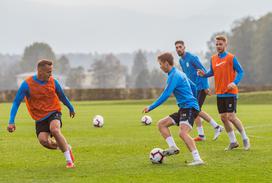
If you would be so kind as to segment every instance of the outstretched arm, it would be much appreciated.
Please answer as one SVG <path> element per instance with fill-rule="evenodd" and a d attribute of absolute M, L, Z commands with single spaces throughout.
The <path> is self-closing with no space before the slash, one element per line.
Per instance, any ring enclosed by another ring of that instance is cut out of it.
<path fill-rule="evenodd" d="M 11 132 L 15 131 L 15 118 L 19 107 L 21 103 L 25 96 L 29 96 L 29 89 L 28 84 L 24 81 L 21 85 L 19 89 L 13 102 L 12 109 L 11 107 L 10 115 L 9 124 L 7 128 L 8 131 Z"/>
<path fill-rule="evenodd" d="M 174 90 L 176 86 L 177 82 L 177 80 L 173 77 L 169 78 L 168 77 L 167 84 L 168 85 L 166 85 L 164 90 L 158 99 L 149 106 L 145 108 L 143 112 L 147 113 L 148 112 L 154 109 L 163 103 L 167 100 Z"/>

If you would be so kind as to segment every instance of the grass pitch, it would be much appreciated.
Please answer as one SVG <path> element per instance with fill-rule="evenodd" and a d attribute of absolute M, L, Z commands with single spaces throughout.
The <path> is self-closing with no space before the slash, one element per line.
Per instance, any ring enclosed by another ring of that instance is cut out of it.
<path fill-rule="evenodd" d="M 58 151 L 47 150 L 41 146 L 36 138 L 34 122 L 29 116 L 26 110 L 25 104 L 21 104 L 16 120 L 17 129 L 15 133 L 9 134 L 6 129 L 11 104 L 1 104 L 0 119 L 1 124 L 0 133 L 0 182 L 66 182 L 99 182 L 104 183 L 119 182 L 153 182 L 157 183 L 182 182 L 271 182 L 272 178 L 272 149 L 272 120 L 270 115 L 272 110 L 271 92 L 260 93 L 242 94 L 238 103 L 238 115 L 244 124 L 251 141 L 252 149 L 247 152 L 243 151 L 241 136 L 236 134 L 241 147 L 230 152 L 225 152 L 224 148 L 228 145 L 228 138 L 225 132 L 221 135 L 217 141 L 212 141 L 213 133 L 212 127 L 204 122 L 205 132 L 207 137 L 207 141 L 196 143 L 200 154 L 206 165 L 198 167 L 187 167 L 184 161 L 193 159 L 178 135 L 178 128 L 174 125 L 171 130 L 173 136 L 181 150 L 179 155 L 167 157 L 162 165 L 152 165 L 149 160 L 149 152 L 155 147 L 166 148 L 167 144 L 160 135 L 156 126 L 158 120 L 178 110 L 173 99 L 148 114 L 153 118 L 153 123 L 149 126 L 143 126 L 140 122 L 142 109 L 147 105 L 151 104 L 152 100 L 134 101 L 112 101 L 90 102 L 72 102 L 76 110 L 76 116 L 73 120 L 69 118 L 67 109 L 63 109 L 63 126 L 62 131 L 71 145 L 76 159 L 76 169 L 66 169 L 63 154 Z M 210 97 L 203 109 L 213 116 L 220 124 L 214 97 Z M 104 115 L 105 123 L 104 128 L 94 128 L 91 123 L 92 117 L 97 114 Z M 196 128 L 191 134 L 196 136 Z"/>

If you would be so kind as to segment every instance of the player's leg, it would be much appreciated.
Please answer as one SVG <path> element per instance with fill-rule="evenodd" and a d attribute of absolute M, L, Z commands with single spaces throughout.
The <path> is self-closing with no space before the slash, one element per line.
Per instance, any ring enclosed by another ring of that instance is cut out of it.
<path fill-rule="evenodd" d="M 242 123 L 239 119 L 234 112 L 233 113 L 229 113 L 229 119 L 239 132 L 241 134 L 243 141 L 244 148 L 245 150 L 249 150 L 250 148 L 250 142 L 248 136 L 247 137 L 246 132 Z"/>
<path fill-rule="evenodd" d="M 205 139 L 204 129 L 202 124 L 202 120 L 200 116 L 197 116 L 195 120 L 195 123 L 197 128 L 198 136 L 194 138 L 194 141 L 204 141 Z"/>
<path fill-rule="evenodd" d="M 200 111 L 199 116 L 207 122 L 213 127 L 215 132 L 214 135 L 213 140 L 217 140 L 217 139 L 221 133 L 224 129 L 221 125 L 218 125 L 218 124 L 209 114 L 204 111 Z"/>
<path fill-rule="evenodd" d="M 209 123 L 214 129 L 215 130 L 215 134 L 213 140 L 216 140 L 223 130 L 223 127 L 217 124 L 217 123 L 209 114 L 204 111 L 201 110 L 199 114 L 199 118 L 200 117 L 205 121 Z M 202 90 L 198 91 L 197 97 L 198 99 L 198 103 L 199 105 L 201 109 L 205 101 L 207 95 L 205 91 L 206 90 Z M 197 140 L 199 139 L 205 139 L 204 132 L 202 125 L 203 124 L 198 121 L 200 120 L 196 119 L 196 123 L 199 135 L 198 139 L 196 139 L 195 137 L 195 141 L 199 141 Z M 202 126 L 198 125 L 198 124 L 199 122 L 201 125 Z M 203 134 L 199 134 L 202 132 L 203 132 Z M 200 138 L 203 137 L 204 137 L 204 138 Z"/>
<path fill-rule="evenodd" d="M 169 127 L 174 125 L 175 123 L 174 119 L 171 117 L 170 116 L 176 115 L 174 114 L 171 115 L 166 117 L 160 120 L 157 125 L 160 132 L 163 137 L 167 143 L 169 147 L 169 148 L 164 150 L 163 153 L 164 156 L 175 155 L 173 154 L 178 154 L 180 150 L 179 149 L 176 144 L 170 132 Z"/>
<path fill-rule="evenodd" d="M 55 119 L 50 122 L 50 132 L 54 138 L 55 138 L 59 148 L 63 152 L 67 163 L 66 167 L 69 168 L 73 168 L 74 166 L 73 161 L 74 163 L 74 158 L 72 154 L 71 149 L 65 138 L 62 134 L 60 129 L 61 127 L 61 121 L 59 119 Z"/>
<path fill-rule="evenodd" d="M 38 135 L 38 139 L 41 145 L 42 145 L 46 148 L 51 149 L 57 149 L 58 147 L 57 143 L 50 138 L 50 133 L 48 132 L 40 132 Z"/>
<path fill-rule="evenodd" d="M 191 166 L 204 164 L 204 163 L 200 157 L 199 153 L 196 147 L 195 142 L 191 136 L 189 134 L 192 128 L 192 127 L 187 120 L 187 122 L 183 121 L 184 122 L 181 122 L 179 127 L 180 127 L 179 135 L 180 137 L 184 142 L 189 150 L 192 154 L 193 158 L 193 161 L 187 165 Z"/>
<path fill-rule="evenodd" d="M 220 115 L 221 121 L 223 122 L 224 126 L 229 138 L 230 142 L 229 146 L 226 148 L 224 149 L 227 150 L 231 150 L 238 147 L 239 145 L 236 138 L 234 131 L 232 127 L 232 124 L 229 119 L 229 109 L 228 100 L 230 99 L 223 97 L 217 97 L 217 103 L 218 111 Z"/>

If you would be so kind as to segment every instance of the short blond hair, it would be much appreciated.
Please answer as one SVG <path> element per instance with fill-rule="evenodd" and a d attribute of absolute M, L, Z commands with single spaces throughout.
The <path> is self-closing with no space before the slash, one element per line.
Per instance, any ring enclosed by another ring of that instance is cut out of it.
<path fill-rule="evenodd" d="M 53 61 L 45 59 L 40 59 L 42 60 L 39 60 L 37 64 L 37 68 L 44 67 L 45 65 L 49 65 L 49 66 L 53 65 Z"/>
<path fill-rule="evenodd" d="M 225 42 L 226 44 L 227 42 L 228 41 L 226 36 L 224 35 L 217 35 L 215 38 L 215 40 L 221 40 Z"/>

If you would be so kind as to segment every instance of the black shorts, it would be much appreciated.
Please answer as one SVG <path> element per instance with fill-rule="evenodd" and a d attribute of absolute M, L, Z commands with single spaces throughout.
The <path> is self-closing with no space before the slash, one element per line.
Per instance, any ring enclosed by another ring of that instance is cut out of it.
<path fill-rule="evenodd" d="M 219 114 L 224 113 L 230 113 L 235 112 L 236 114 L 237 104 L 237 98 L 235 97 L 217 97 L 217 105 Z"/>
<path fill-rule="evenodd" d="M 198 90 L 197 93 L 197 98 L 200 109 L 201 109 L 202 105 L 203 105 L 207 95 L 204 89 L 202 90 Z"/>
<path fill-rule="evenodd" d="M 55 112 L 50 115 L 50 116 L 43 120 L 42 121 L 36 122 L 36 135 L 38 136 L 40 132 L 46 132 L 50 133 L 50 125 L 51 121 L 56 120 L 56 119 L 60 121 L 60 125 L 62 126 L 61 115 L 63 115 L 59 112 Z"/>
<path fill-rule="evenodd" d="M 194 123 L 195 118 L 198 116 L 199 111 L 193 108 L 189 108 L 185 109 L 180 108 L 178 112 L 176 113 L 174 113 L 168 116 L 172 118 L 174 123 L 178 126 L 181 124 L 186 124 L 190 127 L 192 128 Z"/>

